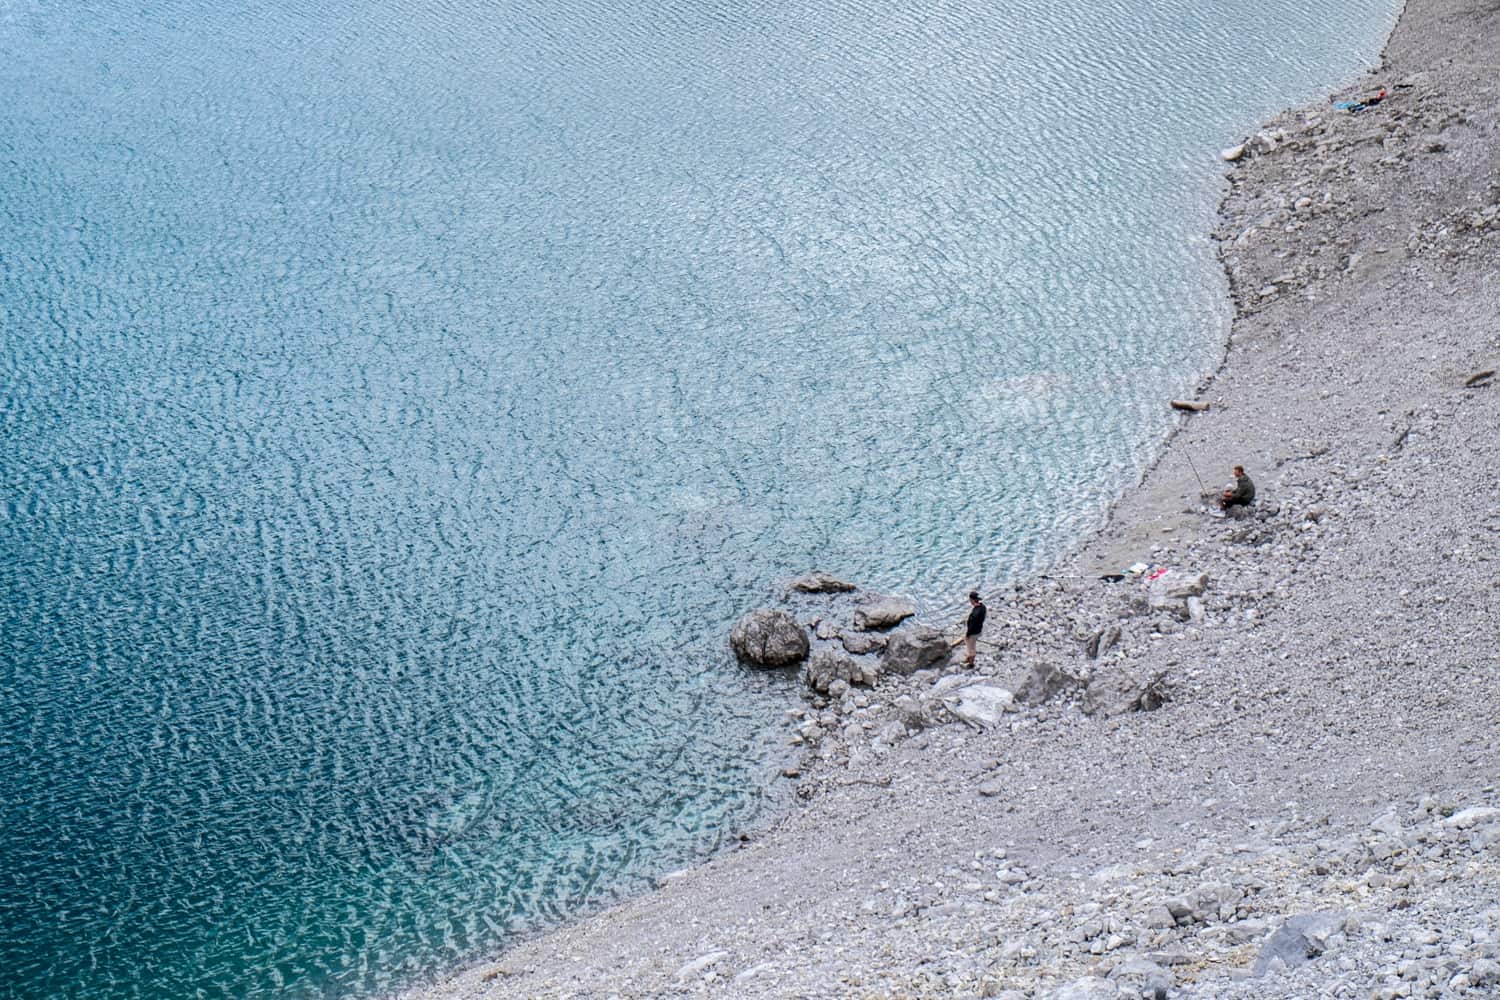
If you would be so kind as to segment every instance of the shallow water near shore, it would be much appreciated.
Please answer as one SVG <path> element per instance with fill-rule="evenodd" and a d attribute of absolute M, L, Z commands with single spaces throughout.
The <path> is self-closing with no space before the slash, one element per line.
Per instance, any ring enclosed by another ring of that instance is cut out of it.
<path fill-rule="evenodd" d="M 352 996 L 398 990 L 703 855 L 774 807 L 780 718 L 795 679 L 741 672 L 722 648 L 727 625 L 774 581 L 815 564 L 944 609 L 972 583 L 999 584 L 1048 564 L 1145 465 L 1172 418 L 1161 404 L 1218 362 L 1228 312 L 1207 232 L 1220 188 L 1214 152 L 1268 111 L 1315 95 L 1373 62 L 1397 4 L 919 6 L 473 5 L 280 5 L 243 13 L 197 3 L 76 9 L 0 4 L 0 377 L 0 747 L 0 944 L 10 996 Z"/>

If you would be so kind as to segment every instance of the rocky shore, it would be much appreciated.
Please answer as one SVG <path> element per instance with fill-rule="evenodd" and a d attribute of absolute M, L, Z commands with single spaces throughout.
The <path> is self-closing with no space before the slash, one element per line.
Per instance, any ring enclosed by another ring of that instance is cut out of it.
<path fill-rule="evenodd" d="M 425 994 L 431 997 L 629 996 L 1122 998 L 1500 997 L 1500 376 L 1500 79 L 1500 4 L 1410 0 L 1378 71 L 1325 103 L 1280 115 L 1235 152 L 1216 236 L 1238 313 L 1227 358 L 1140 487 L 1119 500 L 1106 527 L 1046 576 L 989 600 L 990 616 L 976 669 L 966 671 L 894 603 L 856 622 L 868 600 L 828 584 L 787 602 L 796 617 L 746 624 L 736 647 L 809 667 L 809 701 L 792 712 L 806 761 L 787 772 L 802 806 L 741 848 L 665 880 L 660 890 L 531 941 Z M 1190 457 L 1215 486 L 1233 463 L 1245 464 L 1261 488 L 1249 516 L 1218 519 L 1203 509 Z M 1108 582 L 1134 563 L 1154 568 Z"/>

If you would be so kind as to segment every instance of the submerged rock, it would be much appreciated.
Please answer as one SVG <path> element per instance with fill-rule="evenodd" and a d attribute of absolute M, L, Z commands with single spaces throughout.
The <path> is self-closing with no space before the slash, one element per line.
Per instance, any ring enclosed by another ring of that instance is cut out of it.
<path fill-rule="evenodd" d="M 738 621 L 731 631 L 729 639 L 731 647 L 741 661 L 758 666 L 775 667 L 792 665 L 806 658 L 809 651 L 809 641 L 806 631 L 790 613 L 780 609 L 761 608 L 749 612 Z"/>
<path fill-rule="evenodd" d="M 858 589 L 855 585 L 842 580 L 826 572 L 819 570 L 813 570 L 791 581 L 790 588 L 795 591 L 803 593 L 839 593 L 850 592 Z"/>
<path fill-rule="evenodd" d="M 890 628 L 916 613 L 916 607 L 912 602 L 904 598 L 888 596 L 876 596 L 855 608 L 854 613 L 854 624 L 861 629 L 868 630 Z"/>

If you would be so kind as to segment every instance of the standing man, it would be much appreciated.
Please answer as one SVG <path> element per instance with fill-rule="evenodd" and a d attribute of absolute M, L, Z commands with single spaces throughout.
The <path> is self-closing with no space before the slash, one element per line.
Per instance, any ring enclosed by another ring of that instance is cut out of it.
<path fill-rule="evenodd" d="M 978 638 L 981 634 L 987 613 L 987 608 L 981 601 L 977 591 L 971 591 L 968 596 L 971 607 L 967 620 L 966 633 L 964 639 L 966 651 L 965 666 L 971 667 L 975 664 Z"/>

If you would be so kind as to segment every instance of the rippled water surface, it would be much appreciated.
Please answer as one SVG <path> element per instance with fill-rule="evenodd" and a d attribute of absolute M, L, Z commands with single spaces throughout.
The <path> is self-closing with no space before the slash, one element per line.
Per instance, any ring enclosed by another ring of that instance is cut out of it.
<path fill-rule="evenodd" d="M 0 1 L 0 676 L 0 994 L 30 997 L 326 996 L 397 990 L 701 855 L 766 814 L 792 679 L 743 673 L 722 649 L 727 624 L 774 580 L 816 564 L 944 608 L 973 583 L 998 584 L 1047 562 L 1138 472 L 1170 420 L 1161 403 L 1216 363 L 1227 318 L 1207 233 L 1219 188 L 1214 152 L 1271 109 L 1317 94 L 1374 58 L 1396 2 L 863 2 L 263 3 L 49 4 Z"/>

